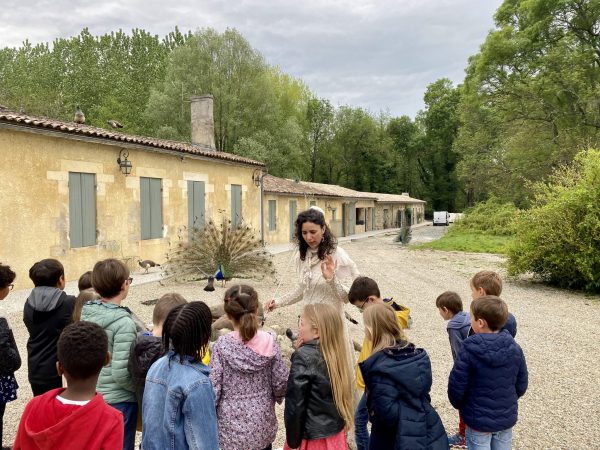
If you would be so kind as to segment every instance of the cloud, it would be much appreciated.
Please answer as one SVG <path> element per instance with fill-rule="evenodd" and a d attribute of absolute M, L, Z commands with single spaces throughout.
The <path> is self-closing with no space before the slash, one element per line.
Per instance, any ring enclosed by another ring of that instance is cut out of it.
<path fill-rule="evenodd" d="M 412 116 L 423 107 L 422 97 L 428 84 L 442 77 L 447 77 L 457 84 L 463 80 L 468 57 L 476 52 L 493 24 L 492 16 L 502 0 L 475 1 L 469 0 L 283 0 L 276 1 L 258 0 L 225 1 L 221 0 L 164 2 L 160 0 L 116 0 L 68 2 L 64 0 L 19 2 L 8 0 L 0 11 L 0 46 L 18 46 L 27 38 L 33 43 L 51 41 L 55 38 L 77 35 L 83 27 L 88 27 L 93 34 L 101 34 L 120 29 L 140 28 L 163 36 L 177 26 L 183 31 L 211 27 L 221 31 L 227 28 L 236 28 L 263 54 L 268 62 L 279 67 L 285 72 L 302 79 L 318 96 L 328 98 L 335 104 L 345 104 L 365 108 L 373 112 L 388 110 L 394 115 L 406 114 Z"/>

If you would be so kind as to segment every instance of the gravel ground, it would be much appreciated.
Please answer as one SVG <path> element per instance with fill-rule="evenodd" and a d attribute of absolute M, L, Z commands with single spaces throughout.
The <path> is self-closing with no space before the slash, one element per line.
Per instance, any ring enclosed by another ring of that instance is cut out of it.
<path fill-rule="evenodd" d="M 520 419 L 514 430 L 513 447 L 519 449 L 581 449 L 600 448 L 600 396 L 597 389 L 600 376 L 600 298 L 546 287 L 523 279 L 505 281 L 503 296 L 519 322 L 517 340 L 524 350 L 529 368 L 529 389 L 520 402 Z M 470 302 L 469 278 L 476 272 L 485 269 L 499 270 L 504 276 L 503 259 L 495 255 L 430 251 L 413 251 L 394 244 L 388 235 L 342 243 L 362 273 L 378 281 L 383 295 L 390 296 L 411 308 L 414 324 L 408 334 L 410 339 L 427 350 L 432 361 L 433 373 L 432 403 L 441 416 L 447 431 L 454 432 L 458 424 L 458 416 L 447 400 L 446 390 L 452 359 L 445 326 L 435 307 L 435 296 L 446 290 L 453 290 L 461 294 L 466 309 Z M 5 445 L 13 440 L 24 405 L 31 398 L 26 369 L 26 330 L 22 322 L 23 295 L 14 292 L 0 306 L 1 310 L 13 328 L 24 362 L 17 375 L 20 386 L 19 399 L 7 405 L 5 417 Z M 155 298 L 167 292 L 178 291 L 190 300 L 202 300 L 211 305 L 221 301 L 224 289 L 219 286 L 213 294 L 202 291 L 203 283 L 161 286 L 156 282 L 135 286 L 135 282 L 125 303 L 146 322 L 151 322 L 152 307 L 141 305 L 140 301 Z M 295 280 L 289 251 L 274 256 L 281 284 L 268 280 L 253 283 L 263 301 L 293 287 Z M 295 326 L 302 305 L 294 305 L 269 314 L 266 325 Z M 427 227 L 413 230 L 413 242 L 432 240 L 446 231 L 444 227 Z M 280 429 L 274 448 L 283 446 L 282 408 L 278 407 Z M 362 326 L 350 325 L 354 338 L 360 341 L 363 337 Z M 136 280 L 151 279 L 152 275 L 134 274 Z M 361 321 L 357 310 L 347 307 L 352 316 Z"/>

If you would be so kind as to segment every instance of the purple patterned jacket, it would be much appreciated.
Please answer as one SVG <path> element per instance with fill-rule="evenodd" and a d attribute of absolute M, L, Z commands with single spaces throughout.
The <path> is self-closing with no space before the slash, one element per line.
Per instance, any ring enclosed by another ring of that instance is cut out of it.
<path fill-rule="evenodd" d="M 266 335 L 273 340 L 272 351 L 267 356 L 257 353 L 230 333 L 219 338 L 213 347 L 210 364 L 211 368 L 210 378 L 215 392 L 220 444 L 222 449 L 233 450 L 262 450 L 274 441 L 277 431 L 277 421 L 275 413 L 275 402 L 281 403 L 285 395 L 289 371 L 282 359 L 279 347 L 273 335 Z"/>

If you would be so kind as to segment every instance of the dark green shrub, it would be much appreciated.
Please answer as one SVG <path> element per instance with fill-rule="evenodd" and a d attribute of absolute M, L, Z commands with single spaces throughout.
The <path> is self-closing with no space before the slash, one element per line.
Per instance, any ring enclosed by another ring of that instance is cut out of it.
<path fill-rule="evenodd" d="M 403 245 L 408 245 L 410 242 L 412 238 L 412 228 L 410 227 L 405 226 L 400 229 L 394 240 L 395 242 L 400 243 Z"/>
<path fill-rule="evenodd" d="M 539 183 L 534 186 L 535 197 L 532 208 L 522 214 L 515 222 L 515 239 L 509 250 L 509 263 L 508 268 L 510 274 L 532 273 L 544 281 L 565 288 L 581 289 L 591 292 L 600 292 L 600 151 L 590 150 L 579 154 L 571 166 L 558 168 L 546 183 Z"/>

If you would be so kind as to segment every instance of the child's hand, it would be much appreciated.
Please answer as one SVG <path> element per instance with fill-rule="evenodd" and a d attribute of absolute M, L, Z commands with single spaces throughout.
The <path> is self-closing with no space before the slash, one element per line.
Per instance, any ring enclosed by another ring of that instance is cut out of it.
<path fill-rule="evenodd" d="M 331 255 L 326 255 L 324 259 L 321 263 L 321 269 L 323 277 L 327 281 L 331 281 L 333 278 L 337 267 L 337 263 Z"/>

